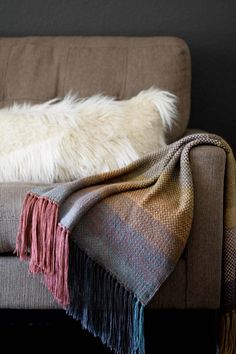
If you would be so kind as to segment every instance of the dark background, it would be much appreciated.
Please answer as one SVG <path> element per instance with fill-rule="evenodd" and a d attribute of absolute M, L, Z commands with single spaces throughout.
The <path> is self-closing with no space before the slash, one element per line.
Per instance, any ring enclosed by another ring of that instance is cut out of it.
<path fill-rule="evenodd" d="M 189 45 L 192 57 L 192 105 L 190 127 L 201 128 L 221 135 L 226 138 L 236 152 L 236 15 L 236 0 L 92 0 L 0 0 L 0 36 L 51 35 L 133 35 L 137 36 L 166 35 L 182 37 Z"/>

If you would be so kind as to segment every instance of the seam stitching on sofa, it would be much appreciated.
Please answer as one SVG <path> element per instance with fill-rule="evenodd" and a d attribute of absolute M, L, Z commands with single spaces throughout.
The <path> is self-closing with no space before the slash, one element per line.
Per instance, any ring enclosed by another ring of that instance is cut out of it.
<path fill-rule="evenodd" d="M 9 65 L 10 56 L 11 56 L 14 45 L 14 44 L 10 47 L 6 62 L 5 72 L 3 76 L 4 87 L 3 90 L 3 99 L 6 100 L 4 99 L 8 98 L 8 88 L 7 90 L 8 85 L 7 76 Z"/>
<path fill-rule="evenodd" d="M 127 84 L 127 80 L 128 66 L 128 59 L 129 49 L 127 46 L 124 58 L 124 69 L 125 73 L 124 74 L 124 78 L 123 87 L 120 94 L 120 98 L 124 97 L 126 89 Z"/>
<path fill-rule="evenodd" d="M 68 48 L 66 57 L 65 61 L 64 76 L 62 87 L 62 92 L 64 96 L 65 91 L 65 87 L 67 74 L 68 69 L 67 71 L 68 66 L 70 53 L 72 48 L 72 46 L 69 46 Z"/>

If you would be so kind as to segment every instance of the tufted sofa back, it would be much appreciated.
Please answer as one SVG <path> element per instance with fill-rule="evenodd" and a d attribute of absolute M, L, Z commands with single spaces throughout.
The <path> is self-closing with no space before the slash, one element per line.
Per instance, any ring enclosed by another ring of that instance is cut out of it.
<path fill-rule="evenodd" d="M 63 95 L 69 91 L 78 92 L 82 98 L 99 92 L 109 95 L 115 96 L 119 99 L 127 98 L 136 94 L 141 90 L 154 85 L 172 92 L 178 96 L 179 123 L 169 135 L 169 140 L 173 141 L 182 135 L 188 123 L 190 107 L 190 86 L 191 80 L 190 57 L 188 47 L 183 40 L 172 37 L 24 37 L 20 38 L 0 38 L 0 106 L 10 105 L 13 101 L 20 102 L 26 101 L 39 102 Z"/>

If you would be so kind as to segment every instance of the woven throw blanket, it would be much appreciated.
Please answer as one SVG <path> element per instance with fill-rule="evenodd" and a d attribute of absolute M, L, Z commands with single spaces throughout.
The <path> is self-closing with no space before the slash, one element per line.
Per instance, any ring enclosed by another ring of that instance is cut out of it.
<path fill-rule="evenodd" d="M 192 224 L 194 199 L 193 184 L 189 156 L 190 150 L 195 146 L 206 144 L 223 148 L 227 154 L 227 162 L 225 184 L 222 305 L 224 316 L 222 316 L 221 353 L 232 353 L 235 348 L 235 335 L 236 331 L 234 310 L 236 306 L 236 167 L 233 154 L 229 146 L 218 136 L 206 134 L 192 134 L 156 152 L 152 153 L 122 169 L 51 187 L 40 187 L 29 192 L 24 201 L 17 240 L 16 250 L 21 259 L 29 259 L 29 268 L 32 273 L 43 273 L 46 285 L 58 301 L 66 308 L 68 313 L 81 322 L 82 326 L 101 338 L 102 342 L 116 352 L 125 354 L 144 353 L 144 308 L 157 292 L 160 287 L 174 269 L 186 245 Z"/>

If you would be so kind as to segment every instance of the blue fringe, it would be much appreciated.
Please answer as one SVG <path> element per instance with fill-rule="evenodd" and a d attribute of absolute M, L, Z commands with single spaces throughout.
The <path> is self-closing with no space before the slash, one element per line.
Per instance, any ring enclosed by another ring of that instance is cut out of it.
<path fill-rule="evenodd" d="M 69 280 L 70 305 L 66 312 L 75 319 L 81 321 L 82 327 L 101 339 L 102 343 L 118 354 L 145 354 L 144 331 L 144 307 L 138 299 L 111 275 L 89 257 L 72 241 L 70 241 Z"/>

